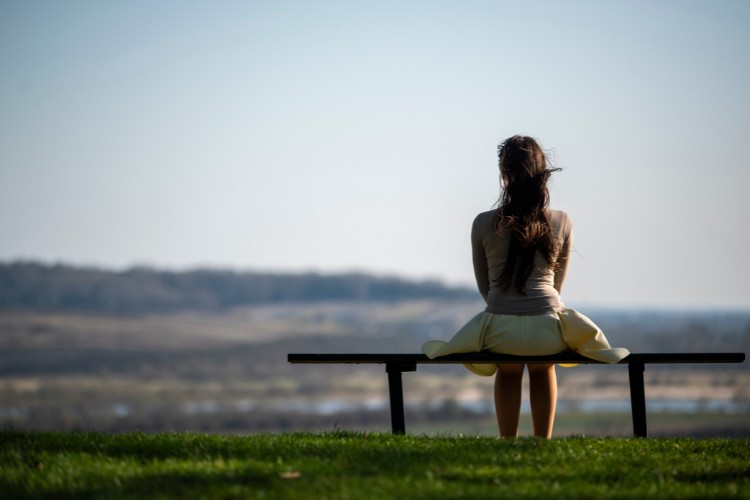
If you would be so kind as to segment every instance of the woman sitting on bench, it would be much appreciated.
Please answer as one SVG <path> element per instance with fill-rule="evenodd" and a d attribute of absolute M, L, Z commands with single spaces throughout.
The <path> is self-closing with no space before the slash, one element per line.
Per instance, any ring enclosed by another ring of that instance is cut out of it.
<path fill-rule="evenodd" d="M 473 318 L 448 341 L 428 341 L 421 349 L 430 358 L 455 353 L 487 351 L 516 355 L 548 355 L 570 350 L 600 361 L 616 363 L 629 354 L 626 349 L 610 347 L 601 330 L 586 316 L 565 307 L 560 298 L 560 292 L 567 270 L 572 244 L 572 222 L 565 212 L 549 209 L 548 178 L 557 168 L 549 168 L 545 154 L 533 137 L 513 136 L 502 143 L 498 149 L 502 191 L 498 209 L 478 214 L 474 221 L 471 234 L 474 270 L 479 290 L 487 305 L 485 310 Z M 475 373 L 486 376 L 495 375 L 495 403 L 500 434 L 504 437 L 515 437 L 518 433 L 521 398 L 521 386 L 525 364 L 465 365 Z M 530 399 L 534 432 L 535 436 L 551 438 L 557 398 L 557 384 L 554 364 L 528 364 L 530 383 Z"/>

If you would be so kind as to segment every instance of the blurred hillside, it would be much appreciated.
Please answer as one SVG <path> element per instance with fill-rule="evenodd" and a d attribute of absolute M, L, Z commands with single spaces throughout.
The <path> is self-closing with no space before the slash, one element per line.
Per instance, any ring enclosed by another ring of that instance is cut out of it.
<path fill-rule="evenodd" d="M 188 310 L 214 311 L 249 305 L 274 303 L 334 301 L 392 301 L 423 299 L 465 299 L 479 296 L 476 292 L 462 288 L 452 288 L 435 281 L 414 282 L 392 277 L 381 277 L 360 273 L 328 274 L 324 275 L 313 273 L 297 274 L 238 272 L 222 270 L 200 269 L 182 272 L 172 272 L 140 267 L 118 272 L 93 268 L 82 268 L 63 265 L 49 265 L 33 262 L 0 263 L 0 310 L 71 311 L 109 313 L 143 313 Z"/>

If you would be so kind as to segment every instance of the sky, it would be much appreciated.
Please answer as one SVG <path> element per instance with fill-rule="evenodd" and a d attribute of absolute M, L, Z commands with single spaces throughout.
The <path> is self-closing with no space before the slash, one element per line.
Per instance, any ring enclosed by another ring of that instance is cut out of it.
<path fill-rule="evenodd" d="M 474 287 L 469 235 L 474 215 L 492 209 L 499 196 L 496 147 L 504 139 L 515 134 L 535 136 L 561 171 L 550 182 L 552 207 L 568 211 L 574 222 L 575 253 L 562 296 L 568 306 L 707 308 L 750 308 L 749 271 L 750 176 L 746 136 L 750 128 L 750 2 L 742 1 L 387 1 L 67 1 L 0 1 L 0 261 L 32 260 L 119 269 L 142 265 L 178 270 L 200 267 L 238 270 L 332 273 L 358 271 Z"/>

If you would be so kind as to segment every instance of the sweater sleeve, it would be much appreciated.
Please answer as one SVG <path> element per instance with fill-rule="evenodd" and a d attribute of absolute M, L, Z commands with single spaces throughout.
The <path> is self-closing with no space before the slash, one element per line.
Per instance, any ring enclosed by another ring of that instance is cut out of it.
<path fill-rule="evenodd" d="M 479 215 L 473 222 L 471 234 L 472 254 L 473 266 L 478 289 L 484 300 L 487 304 L 490 285 L 488 267 L 486 254 L 483 242 L 482 229 Z"/>
<path fill-rule="evenodd" d="M 560 268 L 555 272 L 554 281 L 554 287 L 558 293 L 561 293 L 561 289 L 567 274 L 572 247 L 572 223 L 569 218 L 566 217 L 565 224 L 565 229 L 563 232 L 563 241 L 557 258 L 557 262 Z"/>

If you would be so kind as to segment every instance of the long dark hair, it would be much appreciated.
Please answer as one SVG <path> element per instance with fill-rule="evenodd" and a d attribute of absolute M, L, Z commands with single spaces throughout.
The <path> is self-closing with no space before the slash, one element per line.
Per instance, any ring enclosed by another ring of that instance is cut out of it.
<path fill-rule="evenodd" d="M 539 251 L 549 265 L 555 268 L 557 249 L 546 214 L 546 209 L 549 204 L 549 192 L 546 184 L 552 173 L 562 169 L 549 167 L 545 153 L 536 141 L 530 137 L 516 135 L 506 140 L 498 146 L 499 165 L 503 188 L 497 213 L 497 228 L 510 231 L 511 238 L 508 256 L 499 283 L 507 290 L 512 282 L 516 291 L 521 294 L 526 295 L 526 283 L 533 270 L 535 253 Z"/>

